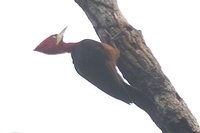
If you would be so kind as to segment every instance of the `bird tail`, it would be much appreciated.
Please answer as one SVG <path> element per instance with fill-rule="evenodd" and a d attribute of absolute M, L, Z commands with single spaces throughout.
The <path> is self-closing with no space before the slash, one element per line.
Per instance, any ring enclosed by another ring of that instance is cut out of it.
<path fill-rule="evenodd" d="M 128 84 L 124 82 L 124 88 L 125 88 L 127 92 L 128 98 L 129 99 L 126 103 L 130 104 L 133 103 L 140 107 L 147 104 L 147 101 L 149 101 L 148 97 L 143 93 L 139 90 L 140 89 L 134 86 L 128 85 Z"/>
<path fill-rule="evenodd" d="M 145 94 L 138 89 L 137 87 L 131 86 L 126 83 L 124 83 L 124 86 L 128 94 L 129 100 L 126 101 L 127 104 L 129 104 L 133 103 L 143 110 L 149 114 L 151 114 L 157 110 L 154 109 L 156 109 L 154 104 L 152 100 Z"/>

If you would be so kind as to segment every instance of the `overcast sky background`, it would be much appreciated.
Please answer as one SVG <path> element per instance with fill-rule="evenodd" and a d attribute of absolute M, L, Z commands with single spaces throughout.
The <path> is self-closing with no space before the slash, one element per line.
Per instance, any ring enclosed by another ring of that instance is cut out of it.
<path fill-rule="evenodd" d="M 52 34 L 59 33 L 67 24 L 68 26 L 64 39 L 66 41 L 78 41 L 87 38 L 98 40 L 91 24 L 79 6 L 72 0 L 2 0 L 0 3 L 0 14 L 1 18 L 0 25 L 0 62 L 0 126 L 0 133 L 79 133 L 83 132 L 92 133 L 128 133 L 139 132 L 162 133 L 150 119 L 148 115 L 134 105 L 129 106 L 105 94 L 79 76 L 75 71 L 69 54 L 51 56 L 32 51 L 42 40 Z M 146 42 L 161 65 L 164 72 L 172 82 L 178 92 L 185 101 L 199 122 L 200 122 L 200 113 L 199 103 L 200 99 L 199 92 L 200 86 L 199 82 L 200 68 L 200 38 L 200 7 L 199 0 L 172 0 L 164 1 L 156 0 L 134 0 L 130 1 L 118 0 L 120 9 L 131 25 L 138 29 L 142 30 Z"/>

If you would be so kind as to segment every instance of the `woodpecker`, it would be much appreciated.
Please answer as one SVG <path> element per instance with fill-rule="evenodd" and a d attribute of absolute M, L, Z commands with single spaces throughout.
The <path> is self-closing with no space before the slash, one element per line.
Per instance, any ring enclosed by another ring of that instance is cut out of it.
<path fill-rule="evenodd" d="M 39 44 L 34 50 L 42 53 L 52 55 L 66 53 L 71 53 L 71 55 L 75 69 L 79 75 L 80 75 L 88 81 L 104 92 L 111 96 L 128 104 L 132 103 L 132 101 L 129 94 L 130 90 L 130 87 L 124 82 L 122 78 L 118 73 L 116 67 L 118 58 L 120 57 L 120 53 L 118 49 L 117 48 L 105 43 L 101 43 L 94 40 L 89 39 L 85 39 L 79 42 L 73 42 L 65 43 L 63 40 L 63 36 L 66 29 L 66 26 L 59 34 L 55 34 L 48 37 Z"/>

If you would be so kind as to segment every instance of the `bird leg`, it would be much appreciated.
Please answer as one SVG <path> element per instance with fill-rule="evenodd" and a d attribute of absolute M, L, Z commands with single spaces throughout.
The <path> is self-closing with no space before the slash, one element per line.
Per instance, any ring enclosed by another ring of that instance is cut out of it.
<path fill-rule="evenodd" d="M 109 37 L 111 45 L 115 48 L 117 48 L 117 47 L 114 41 L 115 41 L 116 37 L 117 38 L 124 33 L 125 29 L 123 30 L 117 34 L 113 36 L 111 36 L 111 35 L 106 29 L 105 31 L 106 33 Z"/>
<path fill-rule="evenodd" d="M 117 62 L 120 56 L 120 52 L 116 45 L 115 44 L 114 40 L 118 37 L 124 33 L 124 30 L 120 32 L 114 36 L 112 37 L 106 29 L 105 31 L 108 35 L 110 37 L 110 41 L 111 45 L 104 43 L 102 43 L 103 48 L 106 52 L 108 56 L 108 61 L 107 59 L 106 63 L 108 66 L 108 67 L 116 79 L 117 80 L 122 84 L 123 83 L 123 79 L 122 78 L 118 73 L 116 68 L 117 64 Z"/>

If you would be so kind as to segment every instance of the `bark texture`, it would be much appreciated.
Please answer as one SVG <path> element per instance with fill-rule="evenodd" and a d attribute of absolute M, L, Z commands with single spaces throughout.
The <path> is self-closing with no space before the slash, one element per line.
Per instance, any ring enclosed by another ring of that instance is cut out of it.
<path fill-rule="evenodd" d="M 131 26 L 123 16 L 120 11 L 117 4 L 117 0 L 74 0 L 83 10 L 93 25 L 93 26 L 101 41 L 106 43 L 110 42 L 111 38 L 120 33 L 114 40 L 112 40 L 120 51 L 120 57 L 119 61 L 118 66 L 123 75 L 124 78 L 128 81 L 131 86 L 135 86 L 135 92 L 139 92 L 142 96 L 136 96 L 134 103 L 149 114 L 149 115 L 156 124 L 162 131 L 164 133 L 200 133 L 200 129 L 198 124 L 196 120 L 181 97 L 178 95 L 173 86 L 168 79 L 163 73 L 159 64 L 153 55 L 150 49 L 146 45 L 141 32 Z"/>

